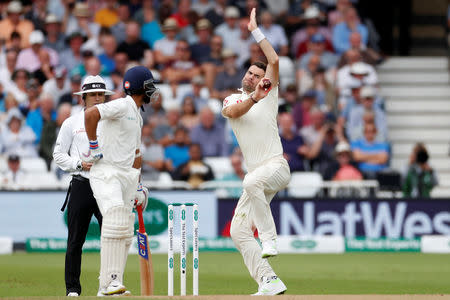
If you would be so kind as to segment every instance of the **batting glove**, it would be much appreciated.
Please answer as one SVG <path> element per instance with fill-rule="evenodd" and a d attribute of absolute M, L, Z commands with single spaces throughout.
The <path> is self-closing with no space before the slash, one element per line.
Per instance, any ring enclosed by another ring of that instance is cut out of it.
<path fill-rule="evenodd" d="M 148 189 L 140 183 L 139 182 L 135 195 L 134 207 L 141 206 L 143 211 L 146 209 L 148 202 Z"/>
<path fill-rule="evenodd" d="M 96 140 L 94 141 L 89 141 L 89 151 L 87 155 L 83 154 L 84 158 L 83 160 L 86 162 L 91 162 L 93 163 L 103 158 L 103 155 L 101 149 L 99 148 L 98 141 Z"/>

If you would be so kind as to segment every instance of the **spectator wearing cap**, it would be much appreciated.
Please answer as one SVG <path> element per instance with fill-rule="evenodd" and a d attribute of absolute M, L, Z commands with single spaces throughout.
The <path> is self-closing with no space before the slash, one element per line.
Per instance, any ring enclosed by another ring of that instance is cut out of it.
<path fill-rule="evenodd" d="M 43 46 L 45 39 L 44 34 L 40 31 L 36 30 L 31 33 L 29 37 L 29 43 L 31 47 L 22 50 L 19 54 L 17 60 L 16 69 L 25 69 L 29 72 L 32 73 L 40 69 L 45 72 L 45 71 L 49 72 L 51 68 L 57 65 L 59 61 L 58 55 L 55 50 Z"/>
<path fill-rule="evenodd" d="M 325 48 L 329 51 L 334 51 L 330 41 L 331 39 L 331 34 L 328 28 L 320 25 L 320 21 L 321 15 L 320 10 L 315 6 L 311 6 L 306 9 L 303 18 L 306 23 L 304 28 L 298 30 L 292 35 L 291 42 L 291 52 L 294 57 L 299 58 L 308 51 L 308 46 L 310 38 L 314 35 L 318 33 L 325 37 Z"/>
<path fill-rule="evenodd" d="M 27 125 L 32 128 L 36 136 L 36 144 L 39 144 L 40 142 L 42 131 L 44 127 L 47 122 L 54 122 L 56 119 L 57 113 L 54 105 L 54 101 L 51 95 L 41 95 L 38 101 L 38 106 L 28 112 L 26 120 Z"/>
<path fill-rule="evenodd" d="M 227 1 L 228 0 L 218 0 L 214 1 L 214 6 L 205 13 L 204 17 L 210 21 L 214 28 L 215 27 L 216 27 L 224 22 L 224 13 L 226 9 Z"/>
<path fill-rule="evenodd" d="M 261 21 L 260 29 L 270 43 L 278 54 L 280 56 L 287 56 L 289 52 L 288 41 L 284 28 L 282 26 L 273 23 L 273 18 L 272 14 L 268 11 L 262 12 L 260 17 Z"/>
<path fill-rule="evenodd" d="M 164 81 L 175 86 L 182 83 L 189 83 L 195 75 L 199 75 L 201 70 L 199 66 L 192 60 L 191 55 L 191 51 L 188 42 L 184 40 L 180 40 L 177 42 L 176 49 L 175 60 L 169 64 L 167 68 L 163 69 L 162 73 L 162 77 Z"/>
<path fill-rule="evenodd" d="M 333 30 L 333 46 L 335 50 L 339 55 L 350 49 L 350 36 L 352 32 L 356 31 L 361 34 L 361 38 L 363 45 L 367 45 L 368 39 L 368 30 L 365 25 L 360 23 L 358 15 L 356 9 L 352 7 L 348 7 L 344 12 L 344 21 L 336 25 Z"/>
<path fill-rule="evenodd" d="M 60 59 L 61 63 L 65 66 L 67 70 L 73 70 L 77 66 L 83 62 L 81 47 L 86 40 L 86 36 L 83 36 L 81 32 L 74 32 L 69 36 L 67 37 L 66 41 L 69 45 L 69 48 L 60 53 Z"/>
<path fill-rule="evenodd" d="M 297 67 L 299 69 L 306 69 L 309 61 L 312 55 L 316 55 L 320 56 L 321 67 L 322 66 L 327 70 L 336 67 L 337 61 L 337 57 L 333 53 L 329 51 L 325 48 L 325 44 L 326 40 L 324 36 L 319 33 L 312 35 L 309 41 L 308 52 L 299 59 Z"/>
<path fill-rule="evenodd" d="M 194 106 L 196 111 L 199 111 L 204 107 L 208 105 L 209 93 L 207 89 L 205 87 L 205 81 L 204 77 L 200 75 L 197 75 L 192 78 L 191 83 L 191 90 L 186 93 L 183 97 L 183 101 L 185 101 L 186 97 L 188 97 L 192 98 Z"/>
<path fill-rule="evenodd" d="M 387 137 L 387 124 L 385 112 L 377 105 L 375 103 L 376 92 L 374 88 L 370 86 L 365 86 L 360 89 L 360 94 L 361 104 L 354 106 L 350 109 L 349 116 L 347 123 L 346 130 L 347 135 L 351 141 L 357 140 L 356 139 L 355 135 L 358 135 L 362 130 L 365 124 L 364 120 L 364 116 L 366 112 L 372 112 L 374 118 L 374 122 L 376 126 L 378 134 L 376 140 L 379 141 L 386 141 Z"/>
<path fill-rule="evenodd" d="M 8 169 L 1 175 L 0 180 L 1 180 L 0 184 L 3 188 L 10 189 L 20 189 L 21 185 L 25 183 L 29 179 L 29 175 L 21 168 L 20 163 L 20 155 L 15 154 L 8 155 L 7 163 Z"/>
<path fill-rule="evenodd" d="M 220 100 L 221 101 L 242 86 L 242 79 L 246 71 L 242 68 L 238 68 L 236 63 L 237 55 L 231 50 L 225 48 L 222 53 L 223 67 L 223 71 L 218 73 L 215 79 L 214 89 L 211 96 Z"/>
<path fill-rule="evenodd" d="M 63 23 L 64 27 L 63 31 L 65 31 L 66 36 L 70 36 L 73 32 L 81 32 L 81 34 L 89 39 L 97 39 L 100 31 L 100 26 L 96 23 L 92 22 L 90 19 L 92 15 L 91 11 L 87 2 L 76 2 L 76 3 L 72 12 L 66 9 Z"/>
<path fill-rule="evenodd" d="M 211 50 L 211 32 L 212 28 L 211 27 L 211 23 L 206 19 L 200 19 L 196 24 L 196 34 L 198 38 L 197 42 L 191 45 L 192 58 L 196 63 L 201 64 L 208 61 L 210 56 Z"/>
<path fill-rule="evenodd" d="M 351 50 L 351 52 L 349 51 L 354 58 L 352 58 L 353 63 L 347 65 L 343 67 L 337 72 L 336 81 L 336 85 L 338 89 L 340 97 L 341 96 L 348 94 L 348 88 L 353 85 L 359 83 L 365 85 L 376 86 L 378 83 L 378 77 L 376 71 L 373 66 L 360 61 L 355 61 L 355 59 L 360 59 L 360 55 L 357 51 Z"/>
<path fill-rule="evenodd" d="M 48 14 L 45 19 L 45 27 L 46 37 L 44 43 L 44 47 L 50 48 L 59 53 L 67 49 L 67 46 L 64 35 L 62 32 L 61 20 L 57 16 L 52 14 Z"/>
<path fill-rule="evenodd" d="M 11 35 L 14 31 L 19 33 L 21 37 L 21 48 L 25 48 L 29 47 L 29 36 L 34 29 L 33 23 L 26 19 L 21 18 L 23 11 L 23 7 L 20 1 L 14 0 L 7 5 L 6 9 L 7 17 L 0 21 L 0 39 L 6 40 L 6 45 L 8 48 L 11 44 Z"/>
<path fill-rule="evenodd" d="M 287 161 L 289 165 L 291 172 L 304 171 L 305 169 L 304 163 L 305 157 L 309 150 L 305 144 L 302 137 L 299 135 L 297 133 L 292 115 L 288 113 L 284 113 L 279 116 L 279 121 L 280 135 L 281 143 L 283 147 L 283 155 Z"/>
<path fill-rule="evenodd" d="M 226 142 L 225 136 L 225 132 L 224 128 L 221 124 L 216 118 L 212 110 L 208 107 L 204 107 L 200 112 L 200 124 L 192 129 L 190 133 L 191 142 L 200 144 L 203 153 L 205 157 L 227 156 L 229 147 Z"/>
<path fill-rule="evenodd" d="M 293 109 L 292 113 L 296 127 L 299 131 L 303 126 L 311 125 L 311 110 L 316 104 L 316 91 L 310 90 L 303 94 L 300 102 L 296 103 Z"/>
<path fill-rule="evenodd" d="M 175 59 L 175 55 L 177 45 L 177 41 L 176 36 L 179 30 L 178 24 L 176 20 L 172 18 L 168 18 L 163 22 L 162 30 L 165 35 L 165 37 L 155 42 L 154 47 L 155 62 L 163 66 L 169 63 Z"/>
<path fill-rule="evenodd" d="M 157 14 L 154 9 L 152 3 L 154 2 L 150 0 L 151 1 L 143 1 L 143 5 L 141 10 L 137 12 L 134 18 L 141 26 L 141 39 L 147 42 L 152 49 L 153 49 L 156 41 L 165 38 L 157 18 Z"/>
<path fill-rule="evenodd" d="M 138 23 L 134 21 L 129 21 L 126 26 L 126 40 L 119 44 L 117 51 L 126 52 L 130 61 L 134 61 L 138 63 L 142 62 L 146 62 L 152 54 L 151 50 L 146 42 L 140 39 L 140 28 Z"/>
<path fill-rule="evenodd" d="M 289 29 L 297 29 L 307 21 L 309 16 L 314 8 L 314 14 L 318 13 L 320 18 L 320 12 L 317 1 L 313 4 L 313 0 L 294 0 L 290 2 L 289 0 L 290 4 L 286 18 L 286 24 Z M 306 15 L 305 13 L 309 10 L 311 12 Z"/>
<path fill-rule="evenodd" d="M 63 66 L 59 66 L 54 69 L 54 77 L 47 80 L 44 84 L 42 88 L 42 94 L 48 94 L 53 96 L 54 103 L 54 107 L 58 107 L 60 99 L 64 94 L 72 92 L 71 91 L 70 81 L 67 75 L 67 69 Z"/>
<path fill-rule="evenodd" d="M 47 1 L 39 0 L 41 1 L 33 1 L 30 9 L 24 14 L 24 18 L 31 21 L 34 25 L 34 29 L 37 30 L 44 31 L 45 29 L 45 20 L 47 13 Z"/>
<path fill-rule="evenodd" d="M 376 142 L 377 130 L 376 125 L 372 123 L 367 123 L 364 128 L 364 138 L 351 142 L 351 147 L 353 156 L 358 165 L 359 170 L 363 173 L 364 177 L 372 179 L 376 177 L 376 173 L 388 167 L 389 153 L 389 144 L 385 142 Z"/>
<path fill-rule="evenodd" d="M 16 154 L 22 157 L 37 157 L 37 150 L 35 144 L 36 136 L 32 129 L 27 125 L 23 123 L 23 116 L 17 108 L 9 109 L 8 115 L 5 126 L 0 133 L 0 139 L 3 144 L 3 152 L 7 154 Z"/>
<path fill-rule="evenodd" d="M 354 163 L 352 159 L 352 154 L 350 145 L 346 141 L 341 141 L 336 145 L 335 150 L 335 159 L 323 175 L 324 180 L 340 181 L 357 180 L 363 180 L 363 176 Z"/>
<path fill-rule="evenodd" d="M 117 9 L 117 0 L 107 0 L 103 2 L 107 5 L 99 10 L 97 10 L 94 16 L 94 22 L 98 24 L 101 27 L 108 27 L 108 28 L 114 25 L 119 21 Z"/>
<path fill-rule="evenodd" d="M 235 42 L 239 39 L 240 31 L 238 22 L 240 15 L 239 11 L 235 6 L 230 6 L 226 8 L 224 15 L 226 21 L 215 28 L 215 34 L 219 35 L 223 38 L 224 48 L 233 49 Z"/>

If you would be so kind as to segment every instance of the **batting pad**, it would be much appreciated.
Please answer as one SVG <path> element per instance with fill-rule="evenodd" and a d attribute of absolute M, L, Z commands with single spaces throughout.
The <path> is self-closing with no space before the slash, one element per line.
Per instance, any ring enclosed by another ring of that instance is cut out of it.
<path fill-rule="evenodd" d="M 116 280 L 122 283 L 126 257 L 124 254 L 127 249 L 127 241 L 130 237 L 130 208 L 123 206 L 116 206 L 109 209 L 103 217 L 103 221 L 101 235 L 101 256 L 100 279 L 100 288 L 105 288 L 109 285 L 111 281 Z"/>
<path fill-rule="evenodd" d="M 135 215 L 132 211 L 129 215 L 129 222 L 127 236 L 125 240 L 125 250 L 123 254 L 124 258 L 123 259 L 123 265 L 122 270 L 125 270 L 127 258 L 130 246 L 131 246 L 133 238 L 134 238 L 134 227 Z M 120 281 L 123 282 L 123 272 L 122 274 L 122 279 L 121 277 Z"/>

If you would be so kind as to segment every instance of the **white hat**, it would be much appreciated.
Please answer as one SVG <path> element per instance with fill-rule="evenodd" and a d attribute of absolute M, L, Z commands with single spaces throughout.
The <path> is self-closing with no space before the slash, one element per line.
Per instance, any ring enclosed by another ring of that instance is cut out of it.
<path fill-rule="evenodd" d="M 360 97 L 363 98 L 373 98 L 376 94 L 375 89 L 371 86 L 364 86 L 360 91 Z"/>
<path fill-rule="evenodd" d="M 240 16 L 239 10 L 235 7 L 233 6 L 229 6 L 225 9 L 224 16 L 226 18 L 239 18 Z"/>
<path fill-rule="evenodd" d="M 105 95 L 113 95 L 114 93 L 115 92 L 106 89 L 106 86 L 105 82 L 102 77 L 98 75 L 94 76 L 90 75 L 91 76 L 87 76 L 83 82 L 82 87 L 82 91 L 76 92 L 73 94 L 78 95 L 82 95 L 86 93 L 99 92 L 105 92 Z"/>
<path fill-rule="evenodd" d="M 35 30 L 31 32 L 29 38 L 29 42 L 31 45 L 36 44 L 43 44 L 45 40 L 44 34 L 39 30 Z"/>
<path fill-rule="evenodd" d="M 7 8 L 7 12 L 10 13 L 21 13 L 23 8 L 21 2 L 19 1 L 12 1 L 8 4 Z"/>
<path fill-rule="evenodd" d="M 47 15 L 45 19 L 45 24 L 55 23 L 59 23 L 62 21 L 55 15 L 50 13 L 50 14 Z"/>
<path fill-rule="evenodd" d="M 338 153 L 345 152 L 349 152 L 351 151 L 351 147 L 350 146 L 347 142 L 343 141 L 342 141 L 338 143 L 335 148 L 335 152 Z"/>
<path fill-rule="evenodd" d="M 314 5 L 310 5 L 306 10 L 303 17 L 305 18 L 303 19 L 312 19 L 319 18 L 320 16 L 320 10 Z"/>
<path fill-rule="evenodd" d="M 19 109 L 17 108 L 13 108 L 9 110 L 7 116 L 7 122 L 5 123 L 9 124 L 12 120 L 14 118 L 15 118 L 21 121 L 23 120 L 23 116 Z"/>
<path fill-rule="evenodd" d="M 350 73 L 353 75 L 366 75 L 370 72 L 369 71 L 368 65 L 362 62 L 355 62 L 357 63 L 353 63 L 350 68 Z"/>

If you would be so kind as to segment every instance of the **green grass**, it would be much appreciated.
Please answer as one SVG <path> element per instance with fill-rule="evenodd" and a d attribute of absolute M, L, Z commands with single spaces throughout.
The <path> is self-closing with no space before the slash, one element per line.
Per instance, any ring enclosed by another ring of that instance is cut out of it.
<path fill-rule="evenodd" d="M 450 294 L 450 255 L 437 255 L 414 253 L 404 253 L 394 254 L 382 253 L 356 254 L 337 255 L 280 255 L 270 261 L 275 270 L 289 288 L 286 294 Z M 64 279 L 64 253 L 46 254 L 14 253 L 16 254 L 0 256 L 0 297 L 41 296 L 60 296 L 65 294 Z M 238 253 L 200 253 L 200 294 L 249 294 L 255 292 L 257 288 L 256 284 L 250 277 Z M 83 295 L 95 295 L 98 287 L 99 253 L 85 253 L 83 257 L 82 276 Z M 167 295 L 167 280 L 166 255 L 153 255 L 155 278 L 155 295 Z M 138 256 L 130 255 L 125 275 L 125 285 L 135 295 L 139 295 L 139 275 Z M 192 293 L 191 265 L 188 265 L 188 293 Z M 179 293 L 179 279 L 175 278 L 175 292 Z M 180 267 L 176 259 L 176 271 Z M 179 271 L 174 272 L 179 276 Z"/>

